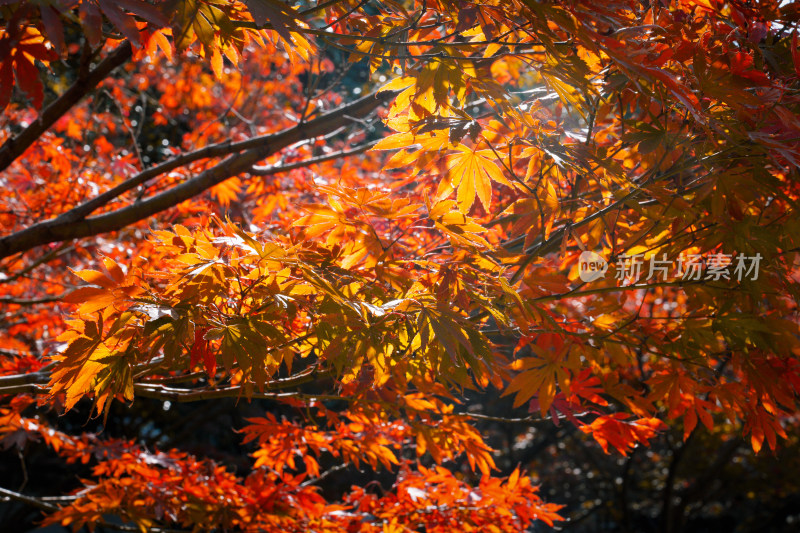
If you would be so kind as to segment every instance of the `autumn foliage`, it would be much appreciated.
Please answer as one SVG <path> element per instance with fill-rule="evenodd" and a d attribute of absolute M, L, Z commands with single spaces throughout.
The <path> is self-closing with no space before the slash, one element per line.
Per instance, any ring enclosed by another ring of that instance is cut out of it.
<path fill-rule="evenodd" d="M 0 306 L 0 445 L 25 459 L 37 445 L 81 477 L 65 480 L 64 494 L 27 493 L 0 480 L 0 498 L 40 509 L 39 523 L 129 530 L 390 532 L 519 531 L 563 521 L 562 500 L 540 497 L 536 471 L 511 464 L 490 444 L 487 423 L 575 429 L 570 435 L 614 456 L 628 456 L 668 432 L 687 442 L 712 434 L 721 448 L 744 439 L 752 456 L 797 443 L 800 354 L 798 253 L 800 249 L 800 52 L 797 34 L 800 5 L 778 1 L 422 0 L 395 1 L 55 0 L 0 2 Z M 223 420 L 209 445 L 197 446 L 181 406 L 196 403 Z M 670 472 L 665 491 L 665 531 L 677 531 Z M 141 422 L 136 434 L 112 429 Z"/>

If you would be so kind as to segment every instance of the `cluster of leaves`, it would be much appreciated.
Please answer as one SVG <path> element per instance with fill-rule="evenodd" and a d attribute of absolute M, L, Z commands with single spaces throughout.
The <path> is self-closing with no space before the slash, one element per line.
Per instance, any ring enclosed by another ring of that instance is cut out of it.
<path fill-rule="evenodd" d="M 470 487 L 441 466 L 431 471 L 420 465 L 414 470 L 404 461 L 393 491 L 380 497 L 362 488 L 355 489 L 342 504 L 327 504 L 314 483 L 321 475 L 311 452 L 340 454 L 357 465 L 361 456 L 374 465 L 379 460 L 388 466 L 399 463 L 386 444 L 400 446 L 407 432 L 401 427 L 384 425 L 385 435 L 375 435 L 375 421 L 364 415 L 333 416 L 342 421 L 331 433 L 275 420 L 273 416 L 255 421 L 245 429 L 244 442 L 259 439 L 253 471 L 243 480 L 220 465 L 176 450 L 151 452 L 131 441 L 106 439 L 84 434 L 80 440 L 19 415 L 26 403 L 18 401 L 0 411 L 0 443 L 22 447 L 29 439 L 41 439 L 68 462 L 93 463 L 91 480 L 71 497 L 70 505 L 51 514 L 45 522 L 76 526 L 106 524 L 104 517 L 113 513 L 145 530 L 160 522 L 190 527 L 213 522 L 217 527 L 247 531 L 387 531 L 402 531 L 422 525 L 431 531 L 448 531 L 457 526 L 476 530 L 490 525 L 498 531 L 518 531 L 537 519 L 551 524 L 559 518 L 557 505 L 543 503 L 529 479 L 515 471 L 506 482 L 486 476 L 478 487 Z M 295 454 L 304 460 L 305 472 L 298 472 L 294 462 Z"/>

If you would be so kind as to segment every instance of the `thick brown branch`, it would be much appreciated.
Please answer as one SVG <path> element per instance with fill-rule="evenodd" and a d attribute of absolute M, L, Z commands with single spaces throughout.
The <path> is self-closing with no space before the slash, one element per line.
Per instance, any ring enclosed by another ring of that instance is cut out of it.
<path fill-rule="evenodd" d="M 290 392 L 281 393 L 275 392 L 258 392 L 246 394 L 242 387 L 229 387 L 216 389 L 200 390 L 173 388 L 148 382 L 135 384 L 135 393 L 140 396 L 179 402 L 185 402 L 243 396 L 251 398 L 270 399 L 278 399 L 286 397 L 305 397 L 302 393 Z M 332 371 L 322 371 L 312 368 L 291 377 L 273 380 L 267 383 L 264 388 L 270 391 L 274 391 L 300 385 L 332 376 Z M 315 399 L 323 397 L 314 394 Z"/>
<path fill-rule="evenodd" d="M 168 172 L 198 160 L 224 156 L 241 151 L 244 146 L 252 145 L 253 141 L 269 142 L 280 134 L 271 134 L 235 143 L 230 141 L 215 144 L 187 153 L 178 156 L 153 167 L 144 170 L 112 188 L 64 213 L 53 220 L 62 223 L 69 223 L 78 221 L 130 190 Z M 254 175 L 265 176 L 302 167 L 336 158 L 361 153 L 375 144 L 371 143 L 353 149 L 280 167 L 253 167 L 249 172 Z"/>
<path fill-rule="evenodd" d="M 59 296 L 54 296 L 30 299 L 19 298 L 11 297 L 0 297 L 0 304 L 10 304 L 27 306 L 28 305 L 35 305 L 47 303 L 51 303 L 56 302 L 62 300 L 63 295 L 57 295 Z"/>
<path fill-rule="evenodd" d="M 4 170 L 30 147 L 45 132 L 60 118 L 64 115 L 90 91 L 93 89 L 115 69 L 127 61 L 132 56 L 132 50 L 129 42 L 125 41 L 104 59 L 84 77 L 80 78 L 60 96 L 43 110 L 37 119 L 19 134 L 6 140 L 0 149 L 0 171 Z"/>
<path fill-rule="evenodd" d="M 171 388 L 160 386 L 149 386 L 142 384 L 135 384 L 135 394 L 138 396 L 181 403 L 226 398 L 266 399 L 277 400 L 288 398 L 293 398 L 313 400 L 344 400 L 348 398 L 332 395 L 307 394 L 296 392 L 254 392 L 247 394 L 239 387 L 234 387 L 222 389 L 200 390 L 194 390 Z"/>
<path fill-rule="evenodd" d="M 134 204 L 97 216 L 79 220 L 71 220 L 75 215 L 68 212 L 61 216 L 34 225 L 0 239 L 0 258 L 30 250 L 40 245 L 115 231 L 179 204 L 234 176 L 247 172 L 254 164 L 290 145 L 305 139 L 309 139 L 324 135 L 359 118 L 364 117 L 392 98 L 397 93 L 388 91 L 378 94 L 371 94 L 310 121 L 288 129 L 276 134 L 259 137 L 235 143 L 226 144 L 227 153 L 242 152 L 231 156 L 196 176 L 167 190 Z"/>
<path fill-rule="evenodd" d="M 270 176 L 278 173 L 285 172 L 299 168 L 304 168 L 311 165 L 354 155 L 365 152 L 377 143 L 377 142 L 363 144 L 348 150 L 344 150 L 284 165 L 258 166 L 253 166 L 249 171 L 250 175 L 265 176 Z"/>
<path fill-rule="evenodd" d="M 19 384 L 21 385 L 5 386 L 0 386 L 0 395 L 8 395 L 31 394 L 47 394 L 47 389 L 39 385 L 33 384 Z"/>
<path fill-rule="evenodd" d="M 42 371 L 24 374 L 5 376 L 0 376 L 0 389 L 7 387 L 26 384 L 43 384 L 49 382 L 49 377 L 48 373 Z M 5 391 L 0 390 L 0 394 Z"/>

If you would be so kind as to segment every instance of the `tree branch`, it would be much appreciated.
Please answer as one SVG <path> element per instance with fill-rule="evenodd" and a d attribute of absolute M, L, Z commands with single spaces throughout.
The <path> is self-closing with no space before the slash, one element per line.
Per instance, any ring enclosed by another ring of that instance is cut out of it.
<path fill-rule="evenodd" d="M 334 395 L 308 394 L 296 392 L 253 392 L 248 394 L 240 387 L 231 387 L 222 389 L 196 390 L 172 388 L 161 386 L 149 386 L 141 383 L 134 386 L 135 394 L 141 397 L 162 400 L 166 400 L 181 403 L 226 398 L 265 399 L 278 400 L 289 398 L 294 398 L 312 400 L 347 400 L 347 398 Z"/>
<path fill-rule="evenodd" d="M 36 507 L 45 511 L 52 512 L 58 510 L 58 506 L 45 502 L 37 498 L 25 495 L 0 487 L 0 495 L 6 499 L 14 500 Z"/>
<path fill-rule="evenodd" d="M 0 297 L 0 304 L 29 305 L 33 305 L 56 302 L 63 299 L 64 295 L 62 295 L 38 298 L 30 299 L 19 298 L 8 296 Z"/>
<path fill-rule="evenodd" d="M 0 239 L 0 258 L 27 251 L 41 245 L 115 231 L 179 204 L 236 175 L 247 172 L 257 162 L 296 142 L 323 135 L 370 113 L 396 95 L 395 90 L 371 94 L 310 121 L 302 123 L 281 132 L 234 143 L 217 144 L 210 152 L 223 154 L 244 151 L 231 156 L 193 178 L 146 199 L 116 210 L 93 217 L 73 221 L 88 209 L 94 210 L 97 199 L 88 207 L 84 204 L 58 217 L 36 224 Z M 144 179 L 141 173 L 101 196 L 105 202 L 110 201 L 109 195 L 116 196 L 153 176 Z M 191 160 L 199 157 L 194 152 L 185 156 Z"/>
<path fill-rule="evenodd" d="M 465 412 L 467 413 L 455 413 L 454 416 L 459 416 L 477 421 L 502 423 L 509 424 L 520 424 L 535 425 L 540 422 L 552 420 L 552 416 L 530 416 L 522 418 L 512 418 Z M 591 411 L 583 411 L 585 412 L 575 413 L 572 416 L 576 418 L 594 415 L 595 413 Z"/>
<path fill-rule="evenodd" d="M 50 501 L 63 501 L 66 499 L 61 497 L 55 498 L 37 498 L 29 496 L 0 487 L 0 501 L 14 500 L 40 509 L 47 512 L 54 512 L 60 509 L 58 506 L 48 502 Z M 100 519 L 94 523 L 94 525 L 119 531 L 139 532 L 144 531 L 139 527 L 120 524 L 116 524 Z M 186 530 L 179 530 L 157 527 L 149 527 L 144 530 L 150 533 L 185 533 Z M 70 498 L 71 501 L 76 498 Z"/>
<path fill-rule="evenodd" d="M 64 115 L 89 92 L 93 89 L 115 69 L 132 57 L 132 50 L 129 42 L 125 41 L 113 51 L 85 76 L 80 78 L 60 96 L 43 110 L 37 119 L 19 134 L 6 140 L 0 149 L 0 171 L 5 170 L 37 140 L 59 119 Z"/>
<path fill-rule="evenodd" d="M 252 398 L 277 399 L 284 397 L 305 396 L 299 393 L 291 392 L 287 393 L 265 392 L 246 394 L 242 387 L 229 387 L 218 389 L 197 390 L 166 387 L 155 382 L 143 382 L 135 384 L 135 392 L 140 396 L 180 402 L 187 402 L 220 398 L 247 396 Z M 285 378 L 273 380 L 267 383 L 264 388 L 273 391 L 293 387 L 332 376 L 333 372 L 329 370 L 319 371 L 316 366 L 292 376 Z M 316 398 L 322 398 L 317 395 L 311 395 Z"/>
<path fill-rule="evenodd" d="M 378 142 L 376 141 L 357 146 L 348 150 L 344 150 L 285 165 L 259 166 L 254 166 L 248 171 L 252 175 L 265 177 L 299 168 L 307 167 L 311 165 L 320 163 L 362 153 L 368 150 Z"/>
<path fill-rule="evenodd" d="M 4 392 L 1 388 L 12 386 L 27 384 L 43 384 L 49 382 L 49 377 L 47 373 L 39 371 L 31 373 L 6 376 L 0 376 L 0 393 Z"/>

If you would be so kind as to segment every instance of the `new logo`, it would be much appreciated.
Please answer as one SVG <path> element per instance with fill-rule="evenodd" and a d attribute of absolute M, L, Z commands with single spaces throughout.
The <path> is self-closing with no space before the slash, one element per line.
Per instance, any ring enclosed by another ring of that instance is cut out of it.
<path fill-rule="evenodd" d="M 588 283 L 604 277 L 608 269 L 608 262 L 600 255 L 592 251 L 583 251 L 580 256 L 579 261 L 579 273 L 581 281 Z"/>

